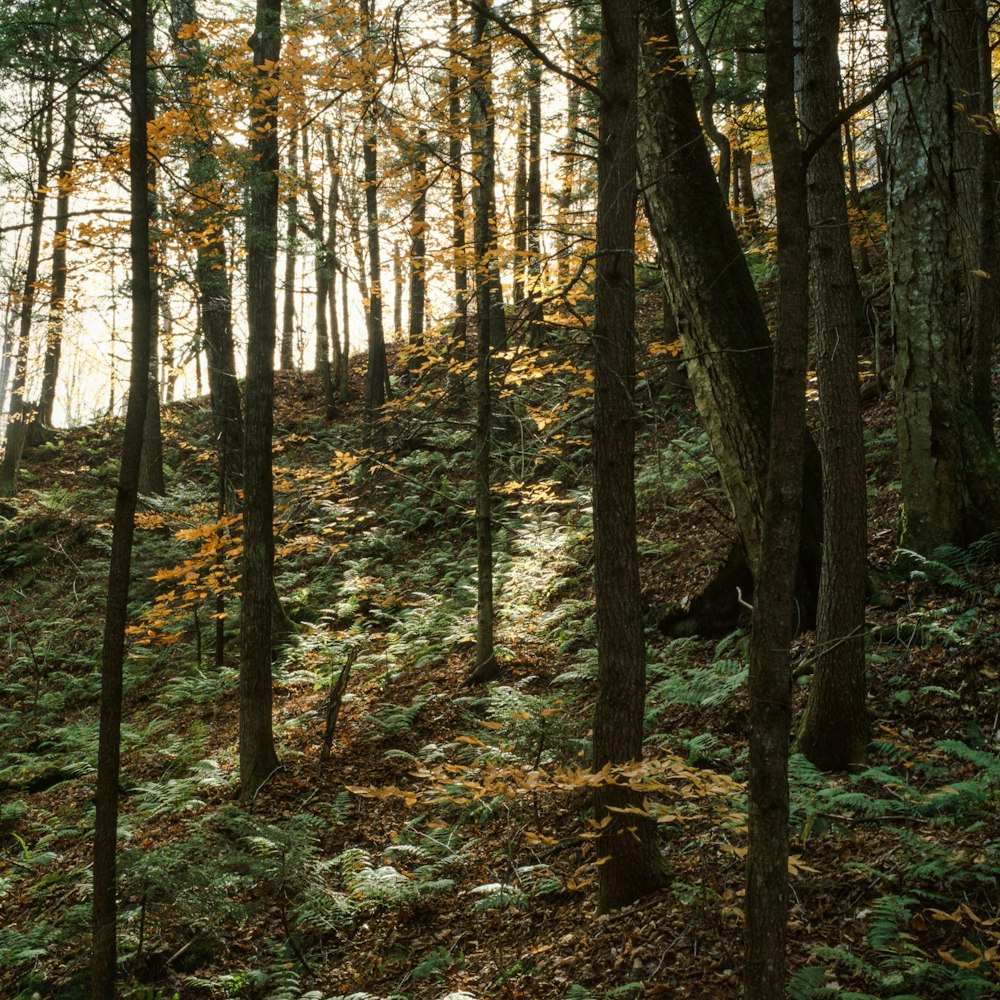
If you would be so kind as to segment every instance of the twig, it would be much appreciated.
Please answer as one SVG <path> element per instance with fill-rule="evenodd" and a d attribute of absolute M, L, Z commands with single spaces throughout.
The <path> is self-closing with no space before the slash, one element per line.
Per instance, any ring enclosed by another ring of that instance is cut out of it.
<path fill-rule="evenodd" d="M 349 680 L 351 669 L 359 654 L 359 647 L 353 646 L 348 653 L 347 658 L 336 683 L 332 689 L 327 704 L 325 714 L 326 722 L 323 746 L 320 759 L 321 763 L 327 762 L 330 757 L 332 742 L 344 694 Z"/>

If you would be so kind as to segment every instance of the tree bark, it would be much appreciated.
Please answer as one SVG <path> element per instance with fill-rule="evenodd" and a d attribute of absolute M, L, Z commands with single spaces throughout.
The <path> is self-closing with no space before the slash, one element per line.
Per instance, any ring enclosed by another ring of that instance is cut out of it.
<path fill-rule="evenodd" d="M 788 791 L 788 751 L 792 709 L 790 644 L 794 633 L 795 566 L 798 560 L 801 519 L 805 426 L 805 379 L 808 345 L 808 219 L 804 164 L 797 130 L 792 0 L 767 0 L 765 8 L 766 112 L 773 167 L 777 218 L 778 302 L 769 458 L 762 541 L 752 621 L 749 678 L 750 712 L 746 910 L 746 956 L 743 989 L 748 1000 L 784 1000 L 788 903 L 789 796 Z"/>
<path fill-rule="evenodd" d="M 132 353 L 129 397 L 115 510 L 102 650 L 100 719 L 93 874 L 91 1000 L 113 1000 L 116 994 L 117 938 L 116 860 L 123 672 L 133 537 L 148 380 L 152 296 L 149 219 L 149 161 L 147 143 L 147 0 L 132 0 L 130 24 L 130 132 L 129 149 L 131 205 L 130 249 L 132 272 Z"/>
<path fill-rule="evenodd" d="M 411 372 L 419 369 L 424 359 L 421 351 L 424 340 L 426 283 L 426 228 L 428 173 L 427 148 L 427 131 L 422 129 L 418 133 L 416 156 L 411 183 L 413 188 L 410 222 L 409 275 L 409 307 L 408 342 L 414 353 L 410 355 L 409 366 Z"/>
<path fill-rule="evenodd" d="M 0 497 L 13 496 L 17 488 L 17 478 L 31 416 L 25 395 L 32 322 L 39 268 L 42 232 L 49 177 L 49 163 L 53 148 L 53 81 L 50 77 L 43 85 L 41 111 L 33 143 L 38 173 L 38 180 L 31 206 L 29 240 L 24 281 L 19 310 L 17 348 L 14 363 L 3 455 L 0 461 Z"/>
<path fill-rule="evenodd" d="M 283 292 L 282 329 L 280 344 L 280 370 L 291 371 L 294 367 L 295 318 L 295 284 L 297 259 L 298 213 L 297 199 L 294 189 L 285 202 L 286 217 L 284 287 Z M 293 134 L 288 144 L 288 172 L 295 178 L 298 173 L 298 136 Z"/>
<path fill-rule="evenodd" d="M 637 154 L 638 0 L 602 0 L 603 25 L 600 78 L 601 95 L 598 156 L 597 252 L 594 315 L 595 390 L 593 507 L 598 670 L 593 732 L 593 769 L 641 760 L 645 695 L 645 654 L 637 548 L 634 470 L 635 452 L 635 244 L 638 158 Z M 613 910 L 665 885 L 668 879 L 653 818 L 615 810 L 644 808 L 642 795 L 611 782 L 595 789 L 595 818 L 602 827 L 597 849 L 604 860 L 599 869 L 598 912 Z"/>
<path fill-rule="evenodd" d="M 70 82 L 67 91 L 62 143 L 57 183 L 55 230 L 53 241 L 52 264 L 52 288 L 50 298 L 42 385 L 36 418 L 43 428 L 51 428 L 61 357 L 67 286 L 67 246 L 71 189 L 71 176 L 75 160 L 75 146 L 77 130 L 77 109 L 78 83 Z"/>
<path fill-rule="evenodd" d="M 808 166 L 807 187 L 811 233 L 810 254 L 812 299 L 819 387 L 819 443 L 823 464 L 823 559 L 815 649 L 815 665 L 805 717 L 799 735 L 799 749 L 816 765 L 827 770 L 842 770 L 866 760 L 868 738 L 864 646 L 864 617 L 867 586 L 866 554 L 867 530 L 865 458 L 858 363 L 860 336 L 856 319 L 856 279 L 853 268 L 839 131 L 822 146 Z M 806 142 L 839 113 L 839 7 L 828 0 L 805 0 L 802 7 L 802 88 L 799 104 Z"/>
<path fill-rule="evenodd" d="M 244 552 L 241 596 L 239 757 L 242 800 L 251 800 L 278 765 L 273 739 L 272 716 L 273 569 L 274 555 L 272 455 L 273 417 L 273 374 L 276 331 L 276 278 L 278 207 L 278 142 L 276 73 L 281 41 L 281 0 L 257 0 L 255 27 L 252 41 L 254 73 L 251 104 L 251 151 L 253 155 L 247 224 L 249 342 L 247 351 L 244 516 Z"/>
<path fill-rule="evenodd" d="M 771 421 L 772 344 L 764 314 L 702 136 L 688 77 L 677 59 L 677 34 L 671 0 L 652 0 L 642 11 L 644 46 L 643 96 L 640 102 L 640 156 L 647 213 L 663 262 L 668 294 L 674 315 L 678 317 L 690 383 L 699 413 L 715 455 L 754 576 L 758 581 Z M 822 524 L 819 455 L 811 438 L 806 438 L 803 492 L 803 524 L 797 572 L 797 614 L 802 628 L 814 625 L 819 583 Z"/>
<path fill-rule="evenodd" d="M 903 508 L 901 547 L 928 555 L 942 544 L 966 544 L 1000 524 L 1000 462 L 991 440 L 973 413 L 963 364 L 962 341 L 964 269 L 956 182 L 961 166 L 956 105 L 963 101 L 956 53 L 949 34 L 950 8 L 941 0 L 897 0 L 889 5 L 888 20 L 893 66 L 926 56 L 924 64 L 898 81 L 890 91 L 887 182 L 889 260 L 897 394 L 897 416 Z"/>

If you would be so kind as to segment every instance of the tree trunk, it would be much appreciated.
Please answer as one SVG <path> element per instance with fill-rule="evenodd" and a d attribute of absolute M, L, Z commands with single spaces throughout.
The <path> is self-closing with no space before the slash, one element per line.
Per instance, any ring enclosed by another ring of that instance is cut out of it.
<path fill-rule="evenodd" d="M 640 154 L 647 213 L 662 258 L 672 310 L 679 319 L 690 384 L 700 416 L 715 455 L 755 579 L 760 552 L 771 418 L 772 346 L 766 321 L 701 133 L 687 74 L 669 61 L 677 56 L 677 36 L 671 0 L 652 0 L 643 13 L 643 37 L 652 39 L 644 48 L 644 93 L 640 105 Z M 822 523 L 819 455 L 810 437 L 806 439 L 803 493 L 803 526 L 797 574 L 797 611 L 801 627 L 814 624 L 819 582 Z"/>
<path fill-rule="evenodd" d="M 494 347 L 494 272 L 489 257 L 494 245 L 491 209 L 492 173 L 492 107 L 489 91 L 491 50 L 486 36 L 487 16 L 477 11 L 473 24 L 472 48 L 478 55 L 474 58 L 470 121 L 474 168 L 473 174 L 474 244 L 476 263 L 477 338 L 478 342 L 476 385 L 477 395 L 474 470 L 476 487 L 477 599 L 476 664 L 467 682 L 479 683 L 494 678 L 498 671 L 494 650 L 493 521 L 491 488 L 493 395 L 491 380 L 491 354 Z"/>
<path fill-rule="evenodd" d="M 93 873 L 91 999 L 112 1000 L 116 994 L 117 944 L 116 854 L 117 842 L 123 668 L 131 570 L 131 559 L 149 369 L 149 329 L 152 318 L 152 298 L 148 193 L 150 163 L 147 146 L 147 10 L 145 0 L 133 0 L 131 5 L 130 46 L 130 153 L 132 304 L 132 352 L 130 386 L 114 520 L 102 652 L 100 718 Z"/>
<path fill-rule="evenodd" d="M 626 764 L 641 760 L 645 695 L 645 654 L 637 548 L 634 468 L 635 454 L 635 245 L 637 188 L 637 93 L 639 41 L 639 0 L 602 0 L 603 28 L 601 49 L 598 166 L 597 244 L 594 320 L 595 387 L 593 507 L 598 670 L 593 732 L 593 769 Z M 602 826 L 597 851 L 605 860 L 599 867 L 598 913 L 619 908 L 665 885 L 669 878 L 658 846 L 655 819 L 616 810 L 643 810 L 643 795 L 612 782 L 595 788 L 595 820 Z"/>
<path fill-rule="evenodd" d="M 197 112 L 197 138 L 192 140 L 189 152 L 188 175 L 191 197 L 189 232 L 199 234 L 195 263 L 195 274 L 202 341 L 207 358 L 207 373 L 219 465 L 226 470 L 227 493 L 233 498 L 242 483 L 243 459 L 243 426 L 240 395 L 236 374 L 232 318 L 232 298 L 223 206 L 222 168 L 213 145 L 213 129 L 206 113 Z M 171 0 L 171 29 L 190 104 L 195 110 L 204 106 L 199 93 L 200 79 L 206 68 L 208 55 L 197 40 L 181 30 L 186 25 L 196 24 L 198 17 L 194 0 Z"/>
<path fill-rule="evenodd" d="M 280 370 L 290 371 L 294 368 L 295 320 L 295 287 L 297 256 L 298 215 L 296 195 L 294 189 L 286 201 L 285 260 L 282 323 L 282 331 L 280 345 Z M 294 177 L 298 175 L 298 136 L 293 134 L 288 144 L 288 173 Z"/>
<path fill-rule="evenodd" d="M 794 633 L 795 566 L 798 560 L 801 519 L 805 426 L 805 379 L 808 345 L 808 220 L 804 163 L 797 131 L 793 31 L 793 0 L 768 0 L 765 9 L 766 88 L 765 107 L 773 166 L 777 222 L 778 303 L 770 445 L 762 540 L 752 622 L 749 677 L 749 750 L 745 994 L 748 1000 L 785 1000 L 789 829 L 788 750 L 792 709 L 790 644 Z"/>
<path fill-rule="evenodd" d="M 514 183 L 513 204 L 513 234 L 514 242 L 512 296 L 512 302 L 516 308 L 525 300 L 525 288 L 527 245 L 527 162 L 528 158 L 527 139 L 528 124 L 527 113 L 522 107 L 518 114 L 516 167 Z"/>
<path fill-rule="evenodd" d="M 377 106 L 372 75 L 365 114 L 365 132 L 363 138 L 364 181 L 369 259 L 369 319 L 368 369 L 366 379 L 365 408 L 365 439 L 368 446 L 379 448 L 384 435 L 378 426 L 380 409 L 390 395 L 382 312 L 381 249 L 378 210 L 378 169 Z M 370 48 L 373 14 L 370 6 L 371 0 L 361 0 L 361 7 L 366 48 Z M 374 74 L 374 65 L 370 66 L 369 73 Z"/>
<path fill-rule="evenodd" d="M 0 497 L 14 496 L 17 486 L 17 478 L 31 416 L 25 396 L 31 329 L 38 277 L 42 231 L 49 176 L 49 161 L 53 150 L 52 128 L 53 108 L 52 95 L 54 86 L 51 79 L 45 82 L 42 98 L 41 114 L 33 144 L 38 170 L 38 183 L 31 203 L 29 244 L 19 313 L 17 345 L 10 391 L 10 398 L 3 456 L 0 460 Z"/>
<path fill-rule="evenodd" d="M 422 129 L 418 133 L 416 160 L 413 168 L 412 187 L 412 202 L 410 219 L 409 288 L 409 310 L 408 343 L 415 352 L 409 357 L 409 370 L 418 371 L 424 360 L 422 353 L 425 323 L 426 273 L 426 224 L 428 173 L 427 152 L 427 131 Z"/>
<path fill-rule="evenodd" d="M 453 60 L 449 68 L 448 83 L 449 105 L 449 167 L 451 174 L 452 244 L 454 283 L 454 319 L 451 338 L 451 353 L 458 360 L 463 360 L 466 348 L 468 321 L 468 282 L 465 209 L 465 197 L 462 159 L 463 155 L 462 89 L 463 81 L 457 63 Z M 449 0 L 449 35 L 457 45 L 458 39 L 457 10 L 458 0 Z M 461 383 L 457 378 L 452 385 L 460 387 Z"/>
<path fill-rule="evenodd" d="M 962 165 L 955 106 L 963 101 L 956 56 L 948 28 L 952 14 L 943 0 L 894 0 L 888 21 L 894 66 L 924 56 L 927 62 L 893 86 L 889 99 L 888 243 L 897 394 L 897 416 L 903 508 L 901 547 L 928 555 L 942 544 L 966 544 L 1000 524 L 1000 465 L 994 445 L 972 412 L 962 355 L 962 322 L 964 271 L 956 183 Z"/>
<path fill-rule="evenodd" d="M 542 131 L 542 65 L 537 59 L 531 58 L 528 73 L 526 224 L 526 251 L 528 276 L 526 288 L 527 298 L 527 334 L 529 343 L 537 344 L 541 335 L 540 325 L 542 317 L 538 301 L 541 294 L 542 270 L 542 238 L 543 208 L 541 135 Z M 529 29 L 532 38 L 541 48 L 541 20 L 539 0 L 531 0 Z"/>
<path fill-rule="evenodd" d="M 43 378 L 36 419 L 43 428 L 51 428 L 62 348 L 67 282 L 67 245 L 71 188 L 71 176 L 75 160 L 75 145 L 77 129 L 77 105 L 78 85 L 72 81 L 67 90 L 62 145 L 57 183 L 56 215 L 52 257 L 52 285 L 49 307 L 45 356 L 43 366 Z"/>
<path fill-rule="evenodd" d="M 823 464 L 823 555 L 814 669 L 805 718 L 799 736 L 799 748 L 817 767 L 840 771 L 866 760 L 868 736 L 864 647 L 864 618 L 867 583 L 866 560 L 867 527 L 865 462 L 858 364 L 860 338 L 856 317 L 856 279 L 853 268 L 839 131 L 824 144 L 808 166 L 807 183 L 811 238 L 810 253 L 812 297 L 819 386 L 819 443 Z M 805 0 L 803 7 L 802 90 L 799 103 L 806 142 L 839 112 L 839 8 L 825 0 Z"/>
<path fill-rule="evenodd" d="M 252 38 L 254 72 L 251 108 L 251 151 L 253 155 L 247 224 L 249 342 L 247 351 L 244 516 L 244 551 L 241 598 L 239 743 L 241 798 L 249 802 L 278 765 L 272 727 L 273 563 L 274 559 L 272 459 L 274 350 L 276 335 L 276 269 L 278 213 L 278 143 L 276 66 L 281 50 L 281 0 L 257 0 L 255 28 Z"/>

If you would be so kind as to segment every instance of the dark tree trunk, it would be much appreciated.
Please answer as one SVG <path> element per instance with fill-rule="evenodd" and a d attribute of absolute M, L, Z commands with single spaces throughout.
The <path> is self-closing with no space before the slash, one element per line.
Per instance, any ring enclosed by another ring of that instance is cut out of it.
<path fill-rule="evenodd" d="M 273 416 L 273 374 L 276 331 L 276 277 L 278 210 L 278 156 L 277 89 L 273 82 L 281 44 L 281 0 L 257 0 L 255 28 L 252 38 L 254 74 L 251 108 L 251 151 L 253 155 L 247 224 L 249 342 L 247 351 L 244 516 L 244 551 L 241 598 L 239 755 L 242 800 L 251 800 L 278 765 L 273 739 L 272 718 L 273 566 L 274 558 L 272 452 Z"/>
<path fill-rule="evenodd" d="M 70 179 L 75 160 L 75 145 L 77 129 L 77 83 L 71 83 L 67 90 L 62 145 L 57 186 L 56 212 L 52 259 L 52 287 L 50 299 L 42 385 L 39 399 L 37 420 L 43 428 L 51 428 L 62 347 L 67 281 L 67 242 L 69 225 Z"/>
<path fill-rule="evenodd" d="M 476 383 L 477 396 L 474 469 L 476 488 L 477 598 L 476 662 L 468 683 L 479 683 L 493 678 L 498 672 L 494 649 L 493 518 L 491 489 L 493 397 L 491 381 L 491 354 L 494 347 L 494 272 L 487 260 L 492 249 L 494 232 L 491 199 L 493 179 L 492 106 L 490 94 L 491 56 L 486 31 L 488 21 L 484 13 L 476 13 L 471 46 L 478 55 L 474 60 L 470 118 L 474 167 L 473 196 L 478 349 Z"/>
<path fill-rule="evenodd" d="M 219 465 L 226 470 L 227 493 L 233 498 L 242 483 L 243 455 L 243 428 L 240 394 L 236 376 L 232 318 L 232 300 L 223 206 L 222 169 L 213 146 L 213 130 L 207 114 L 198 119 L 197 138 L 190 143 L 188 168 L 191 196 L 189 231 L 200 235 L 195 260 L 195 274 L 202 341 L 207 358 L 207 373 Z M 181 30 L 185 25 L 197 23 L 195 0 L 171 0 L 171 30 L 192 108 L 201 107 L 197 82 L 206 69 L 208 56 L 199 43 Z"/>
<path fill-rule="evenodd" d="M 282 322 L 282 330 L 280 344 L 280 369 L 287 371 L 294 369 L 295 317 L 295 287 L 297 255 L 298 209 L 295 188 L 286 200 L 285 259 Z M 298 144 L 297 135 L 292 135 L 288 144 L 288 171 L 293 177 L 298 175 Z"/>
<path fill-rule="evenodd" d="M 516 306 L 523 302 L 525 297 L 525 287 L 527 248 L 527 179 L 528 142 L 527 138 L 528 124 L 527 115 L 523 108 L 518 115 L 517 150 L 517 164 L 515 172 L 513 200 L 513 231 L 514 242 L 512 296 L 512 302 Z"/>
<path fill-rule="evenodd" d="M 543 222 L 542 159 L 541 145 L 542 133 L 542 65 L 536 58 L 529 63 L 528 80 L 526 219 L 526 250 L 528 277 L 526 289 L 528 302 L 527 313 L 529 343 L 536 343 L 540 335 L 541 308 L 538 304 L 542 274 L 542 226 Z M 537 45 L 542 46 L 539 0 L 531 0 L 530 13 L 530 33 Z"/>
<path fill-rule="evenodd" d="M 49 163 L 52 153 L 53 84 L 50 80 L 45 83 L 39 122 L 33 144 L 38 172 L 38 182 L 31 205 L 28 248 L 23 289 L 19 309 L 17 347 L 14 363 L 3 455 L 0 461 L 0 497 L 11 497 L 16 491 L 18 473 L 26 441 L 31 414 L 25 395 L 31 330 L 38 278 L 42 232 L 49 177 Z"/>
<path fill-rule="evenodd" d="M 456 359 L 462 360 L 465 354 L 467 338 L 469 300 L 466 238 L 465 199 L 463 171 L 462 104 L 461 93 L 463 84 L 458 65 L 453 62 L 449 70 L 448 83 L 449 105 L 449 166 L 451 173 L 452 241 L 454 281 L 454 318 L 451 340 L 451 352 Z M 458 0 L 449 0 L 449 34 L 457 45 L 458 39 L 457 10 Z M 461 387 L 461 380 L 455 379 L 452 387 Z"/>
<path fill-rule="evenodd" d="M 378 212 L 378 141 L 376 128 L 378 112 L 374 90 L 367 97 L 368 106 L 365 112 L 365 132 L 363 140 L 364 183 L 369 257 L 368 360 L 365 399 L 365 438 L 368 445 L 377 448 L 381 445 L 383 435 L 378 426 L 380 411 L 390 394 L 382 311 L 381 248 Z M 371 0 L 361 0 L 363 27 L 366 35 L 364 45 L 370 48 L 373 14 L 370 6 Z M 368 72 L 374 74 L 374 64 Z"/>
<path fill-rule="evenodd" d="M 720 188 L 726 198 L 728 196 L 732 175 L 732 147 L 729 139 L 717 126 L 714 115 L 714 109 L 717 92 L 717 83 L 712 60 L 701 39 L 692 13 L 689 0 L 679 0 L 679 7 L 683 22 L 685 33 L 697 60 L 702 80 L 702 92 L 700 101 L 702 126 L 719 152 L 719 161 L 717 174 Z"/>
<path fill-rule="evenodd" d="M 860 345 L 856 306 L 857 284 L 853 268 L 839 131 L 819 150 L 808 167 L 807 184 L 811 235 L 810 256 L 812 297 L 819 386 L 819 443 L 823 464 L 823 559 L 815 649 L 815 665 L 806 713 L 799 737 L 799 748 L 815 765 L 828 770 L 842 770 L 866 760 L 868 736 L 864 647 L 864 616 L 867 585 L 866 556 L 867 527 L 865 462 L 860 387 L 857 361 Z M 799 104 L 806 143 L 839 112 L 839 8 L 827 0 L 805 0 L 803 7 L 802 89 Z"/>
<path fill-rule="evenodd" d="M 594 442 L 594 552 L 598 671 L 593 731 L 593 770 L 641 760 L 645 695 L 645 654 L 637 548 L 634 470 L 635 430 L 635 242 L 637 190 L 637 78 L 639 43 L 638 20 L 639 0 L 602 0 L 603 25 L 600 78 L 601 97 L 598 156 L 597 248 L 594 318 L 595 389 Z M 606 859 L 599 869 L 598 912 L 619 908 L 666 884 L 668 877 L 658 846 L 654 819 L 614 810 L 642 809 L 643 795 L 610 782 L 595 789 L 595 819 L 604 825 L 598 841 L 598 853 Z"/>
<path fill-rule="evenodd" d="M 336 257 L 340 203 L 339 151 L 334 152 L 332 130 L 327 128 L 324 132 L 324 147 L 327 165 L 330 172 L 330 185 L 327 201 L 327 228 L 325 239 L 327 250 L 327 261 L 330 269 L 329 292 L 329 329 L 332 352 L 329 392 L 325 400 L 327 420 L 333 419 L 335 410 L 335 396 L 344 402 L 347 397 L 341 386 L 341 370 L 345 363 L 345 348 L 341 340 L 340 325 L 337 307 Z"/>
<path fill-rule="evenodd" d="M 133 0 L 131 7 L 130 76 L 130 153 L 132 301 L 132 351 L 130 385 L 114 521 L 102 650 L 100 724 L 94 841 L 91 990 L 91 1000 L 113 1000 L 116 994 L 117 943 L 116 856 L 117 840 L 123 672 L 133 537 L 149 371 L 149 329 L 152 319 L 152 297 L 149 219 L 149 160 L 147 146 L 147 10 L 145 0 Z"/>
<path fill-rule="evenodd" d="M 412 372 L 418 370 L 424 361 L 422 350 L 424 340 L 426 283 L 426 224 L 428 179 L 427 132 L 420 129 L 412 180 L 413 189 L 410 222 L 409 283 L 409 309 L 408 342 L 414 353 L 410 354 L 409 367 Z"/>
<path fill-rule="evenodd" d="M 777 220 L 778 303 L 769 461 L 760 558 L 752 622 L 749 683 L 750 703 L 745 993 L 748 1000 L 784 1000 L 787 940 L 789 819 L 788 754 L 792 707 L 790 644 L 794 633 L 795 568 L 798 560 L 801 517 L 805 426 L 805 379 L 808 344 L 808 220 L 804 163 L 797 131 L 793 31 L 793 0 L 768 0 L 765 9 L 766 88 L 765 107 L 774 173 Z"/>
<path fill-rule="evenodd" d="M 645 46 L 644 96 L 640 103 L 640 155 L 647 212 L 663 262 L 673 314 L 679 317 L 689 380 L 700 416 L 715 455 L 755 579 L 760 552 L 770 437 L 772 370 L 772 345 L 767 323 L 701 133 L 689 81 L 683 67 L 670 62 L 677 57 L 677 36 L 671 0 L 652 0 L 643 12 L 643 36 L 653 40 Z M 814 624 L 819 585 L 822 522 L 819 454 L 811 438 L 806 439 L 803 493 L 803 526 L 797 574 L 797 614 L 801 627 Z"/>

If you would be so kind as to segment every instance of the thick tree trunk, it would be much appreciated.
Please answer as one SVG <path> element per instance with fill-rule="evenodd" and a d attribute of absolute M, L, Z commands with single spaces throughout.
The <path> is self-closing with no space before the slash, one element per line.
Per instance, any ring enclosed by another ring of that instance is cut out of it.
<path fill-rule="evenodd" d="M 133 537 L 149 369 L 149 329 L 152 318 L 152 297 L 149 219 L 149 161 L 147 145 L 147 10 L 145 0 L 133 0 L 131 7 L 130 78 L 130 151 L 132 302 L 132 350 L 130 388 L 115 510 L 102 650 L 100 721 L 94 841 L 91 990 L 91 1000 L 113 1000 L 116 994 L 117 940 L 116 868 L 123 672 Z"/>
<path fill-rule="evenodd" d="M 643 11 L 643 37 L 652 40 L 644 46 L 643 98 L 640 102 L 640 156 L 647 213 L 664 265 L 668 293 L 673 313 L 679 317 L 689 380 L 700 416 L 719 466 L 751 567 L 756 571 L 760 553 L 771 416 L 772 344 L 764 315 L 702 136 L 687 75 L 678 63 L 676 26 L 670 0 L 652 0 Z M 814 624 L 819 582 L 822 523 L 819 455 L 810 437 L 806 439 L 803 493 L 803 526 L 797 574 L 797 615 L 802 628 Z"/>
<path fill-rule="evenodd" d="M 645 654 L 637 548 L 634 470 L 635 452 L 635 242 L 637 189 L 637 78 L 639 43 L 638 20 L 639 0 L 602 0 L 603 26 L 600 79 L 601 97 L 598 156 L 597 249 L 594 319 L 595 384 L 594 449 L 594 552 L 598 671 L 593 731 L 593 769 L 639 761 L 642 755 L 645 690 Z M 669 878 L 658 846 L 655 820 L 619 810 L 643 810 L 643 795 L 611 782 L 595 789 L 595 818 L 602 826 L 597 852 L 605 859 L 599 869 L 598 912 L 619 908 L 665 885 Z"/>
<path fill-rule="evenodd" d="M 894 0 L 887 20 L 895 66 L 923 56 L 927 62 L 893 86 L 889 100 L 888 239 L 897 395 L 897 415 L 903 507 L 901 546 L 928 555 L 941 544 L 965 544 L 1000 524 L 1000 464 L 991 439 L 973 415 L 962 357 L 962 326 L 964 271 L 956 182 L 962 165 L 955 107 L 963 101 L 956 55 L 948 30 L 951 14 L 943 0 Z"/>
<path fill-rule="evenodd" d="M 280 53 L 281 31 L 281 0 L 257 0 L 256 19 L 252 39 L 254 74 L 251 108 L 251 151 L 253 155 L 247 224 L 249 342 L 247 351 L 244 516 L 244 553 L 241 596 L 239 757 L 242 800 L 251 800 L 278 765 L 273 738 L 272 719 L 273 565 L 274 559 L 272 459 L 274 350 L 276 335 L 276 278 L 278 210 L 278 156 L 277 89 L 273 82 Z"/>
<path fill-rule="evenodd" d="M 748 1000 L 784 1000 L 788 903 L 789 797 L 788 790 L 788 753 L 792 708 L 790 644 L 794 633 L 795 566 L 798 560 L 801 518 L 805 427 L 805 379 L 808 345 L 808 218 L 804 167 L 796 120 L 792 0 L 766 0 L 765 15 L 766 88 L 765 105 L 773 166 L 777 222 L 778 302 L 770 449 L 762 541 L 752 623 L 749 677 L 749 751 L 745 995 Z"/>
<path fill-rule="evenodd" d="M 817 153 L 808 167 L 807 185 L 811 235 L 810 255 L 812 298 L 819 385 L 819 443 L 823 464 L 823 559 L 815 649 L 815 665 L 806 713 L 799 737 L 799 748 L 816 766 L 836 771 L 866 761 L 868 734 L 864 648 L 867 524 L 865 463 L 858 363 L 860 337 L 856 319 L 856 279 L 853 268 L 839 133 L 834 134 Z M 827 0 L 805 0 L 803 7 L 802 89 L 799 104 L 806 143 L 838 114 L 839 106 L 839 8 Z"/>

